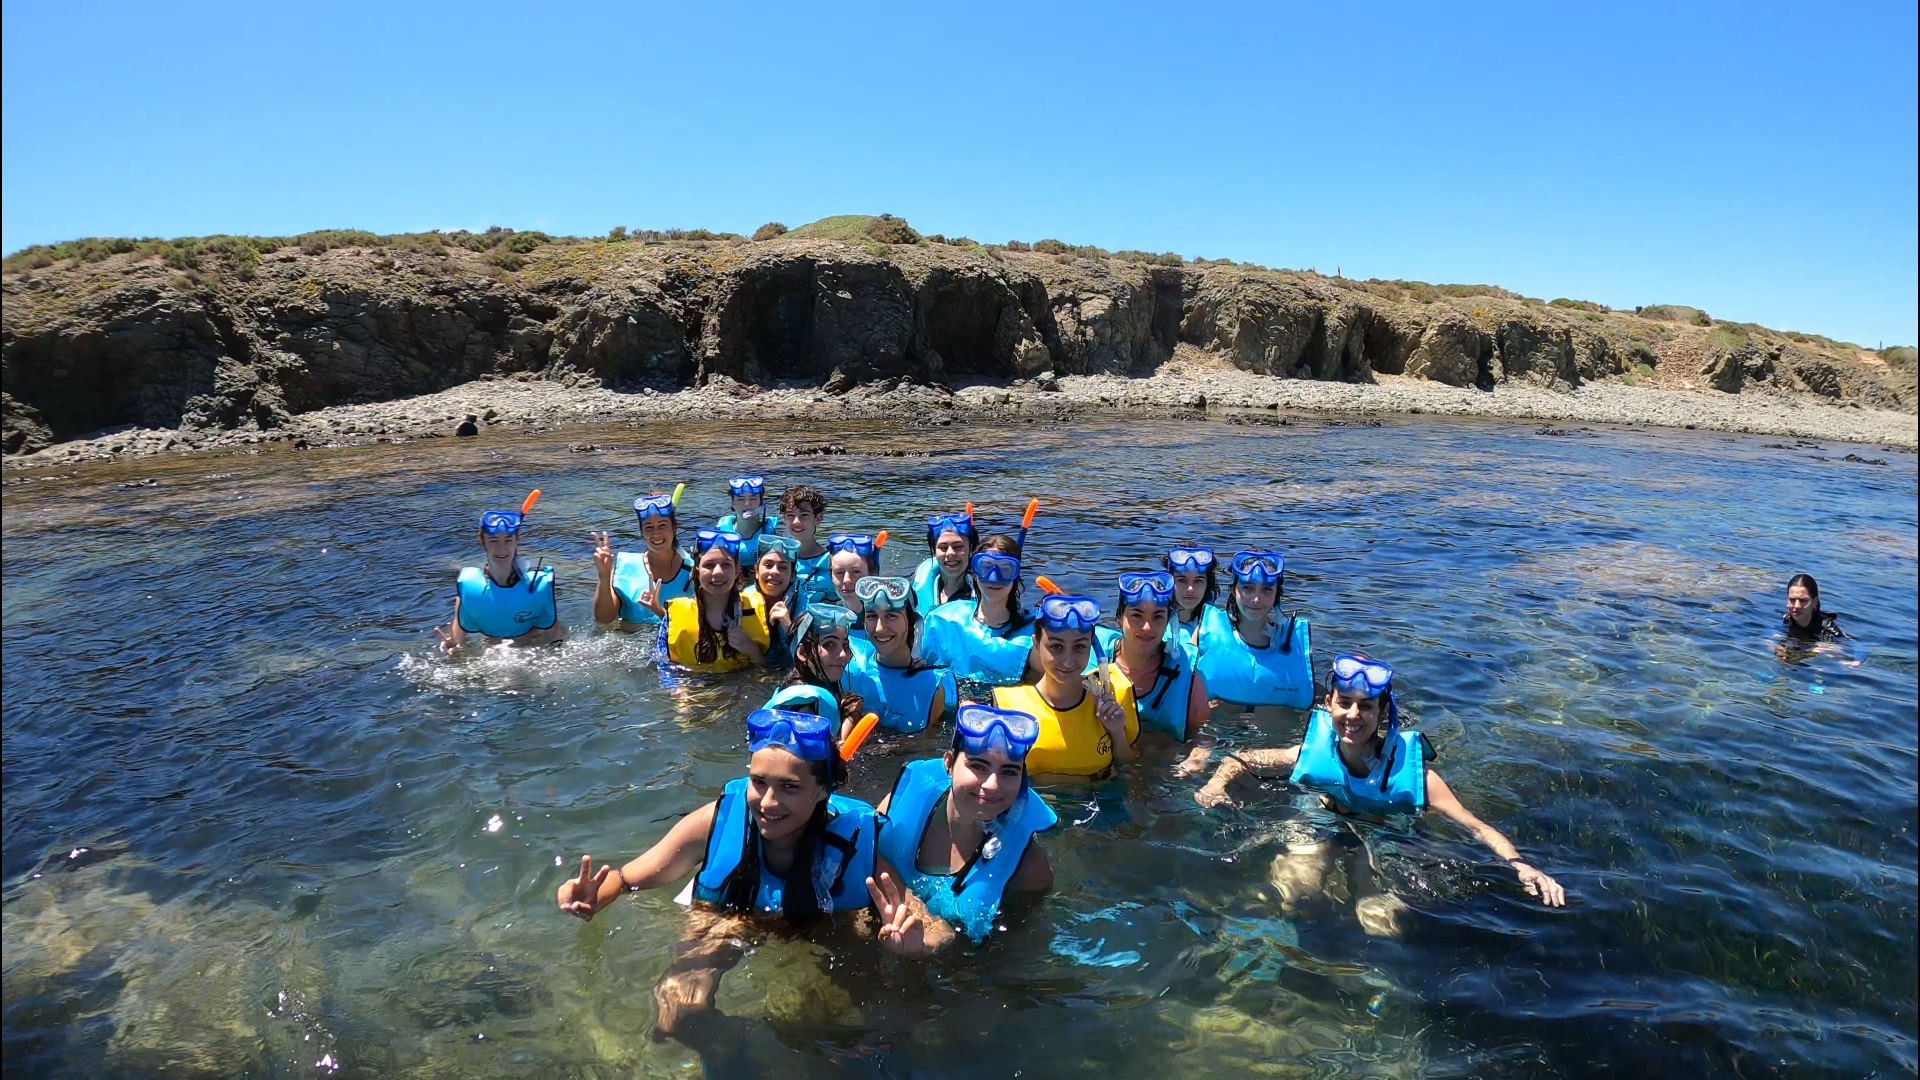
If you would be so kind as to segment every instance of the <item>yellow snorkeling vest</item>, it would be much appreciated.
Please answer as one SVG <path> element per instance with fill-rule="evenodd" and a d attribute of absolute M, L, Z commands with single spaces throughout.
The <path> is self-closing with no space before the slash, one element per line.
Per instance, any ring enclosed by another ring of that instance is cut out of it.
<path fill-rule="evenodd" d="M 703 663 L 698 659 L 699 623 L 699 608 L 696 596 L 675 597 L 666 603 L 666 616 L 660 623 L 660 647 L 670 661 L 693 670 L 708 672 L 731 672 L 754 667 L 752 660 L 743 654 L 721 647 L 713 661 Z M 768 647 L 770 639 L 767 625 L 757 593 L 741 595 L 739 622 L 754 642 L 764 650 Z"/>
<path fill-rule="evenodd" d="M 1046 702 L 1033 684 L 1022 684 L 994 688 L 994 706 L 1029 713 L 1038 720 L 1039 737 L 1025 758 L 1029 773 L 1095 776 L 1107 772 L 1113 765 L 1112 739 L 1095 714 L 1095 696 L 1089 692 L 1075 708 L 1061 713 Z M 1132 684 L 1117 668 L 1110 668 L 1110 688 L 1125 714 L 1125 730 L 1130 744 L 1138 740 L 1139 722 Z"/>

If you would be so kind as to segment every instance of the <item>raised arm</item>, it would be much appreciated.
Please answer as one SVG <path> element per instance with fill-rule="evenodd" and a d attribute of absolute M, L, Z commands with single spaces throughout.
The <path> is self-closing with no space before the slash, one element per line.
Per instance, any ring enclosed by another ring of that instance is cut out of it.
<path fill-rule="evenodd" d="M 896 868 L 884 856 L 875 856 L 874 876 L 866 882 L 872 899 L 879 940 L 891 951 L 902 956 L 919 956 L 938 951 L 957 937 L 950 924 L 930 913 L 922 900 L 905 885 Z"/>
<path fill-rule="evenodd" d="M 645 853 L 617 869 L 609 863 L 593 870 L 591 856 L 582 856 L 580 875 L 562 883 L 556 896 L 560 910 L 588 921 L 623 892 L 655 888 L 672 883 L 697 870 L 704 861 L 706 839 L 711 830 L 717 804 L 709 803 L 684 817 Z"/>
<path fill-rule="evenodd" d="M 1436 770 L 1428 766 L 1425 777 L 1427 805 L 1462 826 L 1513 868 L 1526 891 L 1547 905 L 1556 907 L 1565 905 L 1565 891 L 1554 879 L 1525 862 L 1518 851 L 1505 835 L 1467 810 Z"/>
<path fill-rule="evenodd" d="M 1296 762 L 1300 749 L 1299 744 L 1291 747 L 1247 750 L 1228 754 L 1209 781 L 1195 793 L 1195 800 L 1202 806 L 1230 805 L 1233 801 L 1228 792 L 1229 785 L 1251 768 L 1288 768 Z"/>
<path fill-rule="evenodd" d="M 593 555 L 597 577 L 593 601 L 593 616 L 596 622 L 602 624 L 612 623 L 619 618 L 620 608 L 619 599 L 612 584 L 612 576 L 616 561 L 610 538 L 610 532 L 589 533 L 595 544 Z"/>

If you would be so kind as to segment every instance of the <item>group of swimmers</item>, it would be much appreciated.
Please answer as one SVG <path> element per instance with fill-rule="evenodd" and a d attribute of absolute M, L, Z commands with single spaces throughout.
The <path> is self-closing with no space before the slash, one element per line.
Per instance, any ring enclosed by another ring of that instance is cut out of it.
<path fill-rule="evenodd" d="M 1373 885 L 1369 856 L 1345 821 L 1417 815 L 1429 806 L 1462 826 L 1509 866 L 1526 892 L 1552 907 L 1565 904 L 1565 890 L 1462 804 L 1439 774 L 1425 736 L 1401 725 L 1390 665 L 1359 653 L 1335 656 L 1316 695 L 1308 620 L 1279 610 L 1287 561 L 1274 550 L 1244 550 L 1222 559 L 1204 545 L 1172 546 L 1156 570 L 1119 573 L 1111 627 L 1098 598 L 1066 593 L 1040 574 L 1037 605 L 1024 597 L 1024 547 L 1035 504 L 1016 530 L 981 536 L 971 508 L 928 518 L 925 555 L 909 578 L 881 573 L 888 533 L 819 535 L 828 501 L 811 485 L 788 487 L 770 515 L 762 476 L 731 478 L 732 511 L 683 547 L 678 490 L 634 500 L 642 550 L 617 551 L 610 533 L 594 533 L 594 620 L 618 630 L 654 632 L 664 662 L 707 673 L 772 667 L 788 673 L 764 706 L 745 717 L 748 771 L 625 865 L 582 863 L 556 893 L 561 910 L 588 920 L 620 895 L 691 879 L 680 899 L 694 910 L 670 969 L 655 990 L 659 1034 L 674 1034 L 709 1009 L 720 974 L 739 959 L 742 924 L 771 919 L 800 928 L 840 914 L 895 954 L 924 955 L 963 935 L 978 944 L 993 932 L 1009 898 L 1048 891 L 1054 874 L 1038 837 L 1058 821 L 1034 783 L 1105 775 L 1157 746 L 1174 750 L 1176 776 L 1200 774 L 1219 750 L 1204 728 L 1216 703 L 1310 709 L 1299 744 L 1226 753 L 1194 798 L 1205 807 L 1231 804 L 1235 780 L 1267 775 L 1313 794 L 1319 806 L 1291 821 L 1269 877 L 1285 914 L 1299 914 L 1329 898 L 1327 874 L 1343 862 L 1349 900 L 1367 933 L 1398 935 L 1406 905 Z M 550 569 L 521 566 L 516 541 L 539 492 L 518 510 L 487 510 L 479 523 L 486 564 L 461 570 L 453 619 L 437 632 L 450 653 L 474 635 L 537 644 L 562 638 Z M 908 763 L 877 807 L 843 793 L 850 759 L 873 729 L 935 735 L 941 755 Z M 1788 633 L 1839 635 L 1837 623 L 1819 610 L 1817 585 L 1803 574 L 1789 587 Z"/>

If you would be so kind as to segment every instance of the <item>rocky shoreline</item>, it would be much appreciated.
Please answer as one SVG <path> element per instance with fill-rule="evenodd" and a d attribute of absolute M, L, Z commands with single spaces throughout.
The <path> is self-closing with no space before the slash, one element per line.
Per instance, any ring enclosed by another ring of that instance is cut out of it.
<path fill-rule="evenodd" d="M 495 430 L 537 431 L 614 422 L 737 419 L 809 421 L 888 420 L 911 428 L 980 420 L 1070 419 L 1096 415 L 1138 415 L 1278 426 L 1293 419 L 1419 415 L 1680 428 L 1876 445 L 1891 450 L 1914 451 L 1920 442 L 1913 415 L 1828 403 L 1595 384 L 1572 391 L 1513 385 L 1488 392 L 1387 375 L 1374 384 L 1328 383 L 1227 371 L 1175 371 L 1144 378 L 1047 375 L 1005 383 L 973 383 L 954 388 L 902 379 L 831 389 L 816 387 L 757 387 L 719 376 L 698 389 L 626 392 L 538 379 L 485 379 L 433 394 L 386 402 L 333 407 L 295 416 L 271 431 L 126 428 L 3 459 L 8 470 L 137 457 L 160 453 L 291 443 L 294 450 L 451 437 L 472 416 L 480 438 Z"/>
<path fill-rule="evenodd" d="M 0 279 L 0 411 L 8 466 L 281 441 L 306 446 L 451 435 L 466 416 L 519 426 L 737 415 L 800 420 L 1061 417 L 1097 410 L 1191 416 L 1279 410 L 1478 416 L 1689 427 L 1913 447 L 1920 390 L 1914 349 L 1870 351 L 1830 339 L 1713 320 L 1700 310 L 1664 305 L 1619 312 L 1581 301 L 1529 299 L 1498 288 L 1346 279 L 1160 256 L 948 242 L 854 243 L 825 239 L 650 241 L 555 238 L 504 231 L 485 234 L 331 235 L 269 240 L 232 238 L 150 253 L 11 255 Z"/>

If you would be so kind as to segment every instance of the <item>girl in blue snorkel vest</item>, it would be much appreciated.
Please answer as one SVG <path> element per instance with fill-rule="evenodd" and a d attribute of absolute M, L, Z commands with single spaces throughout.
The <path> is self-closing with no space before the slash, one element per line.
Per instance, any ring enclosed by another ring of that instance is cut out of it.
<path fill-rule="evenodd" d="M 823 920 L 850 921 L 857 932 L 874 935 L 894 954 L 920 956 L 952 937 L 949 928 L 929 920 L 877 846 L 880 819 L 870 804 L 837 793 L 847 775 L 830 719 L 806 713 L 761 709 L 747 717 L 749 773 L 727 784 L 720 797 L 682 818 L 645 853 L 621 865 L 594 868 L 591 855 L 581 858 L 579 874 L 557 887 L 559 910 L 588 921 L 624 893 L 655 889 L 691 877 L 682 899 L 692 907 L 686 936 L 673 949 L 673 962 L 655 990 L 657 1036 L 689 1035 L 695 1021 L 710 1010 L 720 976 L 743 957 L 742 929 L 768 925 L 804 930 Z"/>
<path fill-rule="evenodd" d="M 630 630 L 657 623 L 659 617 L 642 597 L 652 596 L 663 605 L 673 599 L 694 594 L 694 561 L 679 548 L 675 496 L 655 494 L 638 498 L 633 503 L 645 549 L 641 552 L 615 552 L 608 532 L 592 533 L 597 581 L 593 601 L 594 619 L 599 624 L 615 623 L 619 629 Z"/>
<path fill-rule="evenodd" d="M 927 530 L 929 557 L 921 562 L 914 572 L 911 582 L 916 610 L 925 614 L 950 601 L 974 598 L 969 563 L 979 541 L 975 527 L 971 503 L 963 514 L 935 514 L 928 519 Z"/>
<path fill-rule="evenodd" d="M 953 740 L 944 757 L 911 762 L 903 767 L 889 795 L 881 801 L 880 852 L 903 877 L 904 884 L 925 904 L 928 915 L 944 921 L 979 944 L 992 932 L 1005 898 L 1011 893 L 1040 894 L 1052 887 L 1054 873 L 1036 837 L 1056 825 L 1058 818 L 1029 783 L 1024 760 L 1041 733 L 1036 719 L 1028 714 L 968 703 L 957 710 Z"/>
<path fill-rule="evenodd" d="M 760 535 L 777 535 L 775 521 L 767 514 L 764 501 L 766 480 L 760 475 L 732 476 L 728 481 L 732 512 L 719 519 L 715 526 L 717 530 L 737 533 L 750 545 L 755 543 Z"/>
<path fill-rule="evenodd" d="M 1251 707 L 1267 705 L 1306 709 L 1313 703 L 1313 690 L 1310 629 L 1307 618 L 1276 610 L 1284 589 L 1286 559 L 1276 551 L 1246 550 L 1234 555 L 1228 565 L 1233 577 L 1223 618 L 1202 615 L 1196 637 L 1197 665 L 1213 698 Z"/>
<path fill-rule="evenodd" d="M 1322 705 L 1311 712 L 1302 744 L 1276 749 L 1245 751 L 1229 756 L 1194 798 L 1205 807 L 1230 804 L 1229 784 L 1254 768 L 1290 768 L 1289 783 L 1318 792 L 1325 806 L 1336 814 L 1368 816 L 1415 815 L 1430 807 L 1466 829 L 1512 869 L 1527 892 L 1549 906 L 1564 906 L 1566 892 L 1554 879 L 1525 862 L 1507 837 L 1465 808 L 1433 766 L 1433 752 L 1421 733 L 1401 728 L 1392 692 L 1392 667 L 1359 655 L 1337 656 L 1329 670 L 1329 689 Z M 1288 915 L 1319 891 L 1332 857 L 1332 844 L 1303 836 L 1275 861 L 1273 879 Z M 1361 926 L 1376 936 L 1398 936 L 1404 904 L 1388 894 L 1361 895 L 1371 876 L 1364 849 L 1348 865 Z"/>
<path fill-rule="evenodd" d="M 856 654 L 846 667 L 843 684 L 858 692 L 886 730 L 912 733 L 939 726 L 943 717 L 958 704 L 958 691 L 950 670 L 921 660 L 914 649 L 920 623 L 911 582 L 899 577 L 866 577 L 856 582 L 855 592 L 862 605 L 869 649 Z"/>
<path fill-rule="evenodd" d="M 924 616 L 920 652 L 925 661 L 948 668 L 960 681 L 1003 687 L 1020 682 L 1026 674 L 1033 641 L 1033 618 L 1022 606 L 1020 544 L 1012 537 L 998 533 L 983 540 L 970 563 L 975 598 L 949 601 Z"/>
<path fill-rule="evenodd" d="M 510 640 L 519 645 L 539 645 L 564 639 L 564 628 L 558 623 L 552 568 L 527 569 L 518 557 L 518 537 L 526 515 L 539 495 L 534 491 L 520 511 L 490 510 L 481 515 L 478 536 L 487 555 L 482 567 L 465 567 L 459 572 L 452 620 L 445 627 L 435 626 L 443 652 L 450 655 L 466 644 L 470 636 L 479 635 L 488 640 Z"/>

